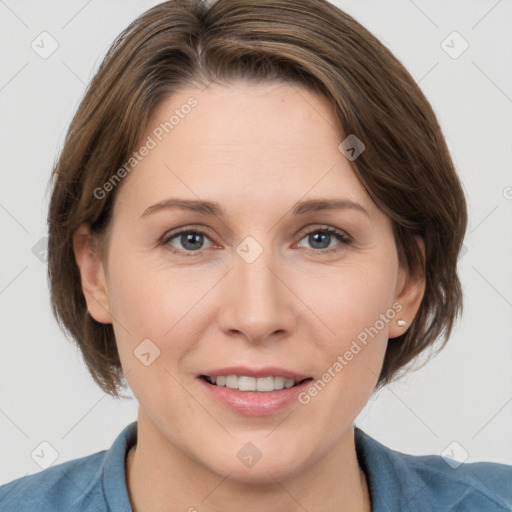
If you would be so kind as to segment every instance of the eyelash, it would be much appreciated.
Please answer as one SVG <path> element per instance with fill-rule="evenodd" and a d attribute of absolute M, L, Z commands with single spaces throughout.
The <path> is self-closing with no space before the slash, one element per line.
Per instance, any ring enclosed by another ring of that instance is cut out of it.
<path fill-rule="evenodd" d="M 191 233 L 204 235 L 209 238 L 208 233 L 202 229 L 186 226 L 175 232 L 169 233 L 163 236 L 159 243 L 159 245 L 168 247 L 171 252 L 187 257 L 195 257 L 202 256 L 206 248 L 198 251 L 183 251 L 175 248 L 168 244 L 171 240 L 181 235 Z M 300 236 L 299 242 L 308 235 L 315 233 L 328 233 L 336 236 L 342 245 L 350 245 L 353 240 L 347 233 L 330 226 L 324 226 L 324 227 L 312 229 L 308 231 L 303 230 L 297 235 Z M 338 252 L 340 249 L 327 248 L 323 249 L 309 249 L 317 254 L 323 255 L 327 253 Z"/>

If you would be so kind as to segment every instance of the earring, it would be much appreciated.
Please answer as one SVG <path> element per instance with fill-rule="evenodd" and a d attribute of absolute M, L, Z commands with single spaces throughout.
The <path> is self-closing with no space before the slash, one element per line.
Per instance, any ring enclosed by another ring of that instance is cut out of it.
<path fill-rule="evenodd" d="M 406 325 L 406 322 L 404 320 L 400 319 L 401 320 L 397 320 L 397 324 L 402 327 Z"/>

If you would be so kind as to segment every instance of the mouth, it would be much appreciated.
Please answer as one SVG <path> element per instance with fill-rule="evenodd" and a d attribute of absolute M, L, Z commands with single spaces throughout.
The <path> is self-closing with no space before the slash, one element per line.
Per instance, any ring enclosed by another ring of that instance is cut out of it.
<path fill-rule="evenodd" d="M 207 396 L 222 407 L 243 416 L 254 417 L 261 417 L 270 416 L 290 407 L 296 402 L 298 395 L 306 389 L 313 377 L 277 366 L 269 366 L 257 368 L 246 366 L 232 366 L 207 370 L 197 376 Z"/>
<path fill-rule="evenodd" d="M 246 392 L 252 392 L 269 393 L 285 389 L 289 389 L 300 385 L 305 382 L 313 380 L 312 377 L 294 379 L 278 375 L 274 376 L 272 375 L 260 377 L 247 376 L 243 375 L 199 375 L 200 378 L 212 386 L 228 388 L 235 391 Z"/>

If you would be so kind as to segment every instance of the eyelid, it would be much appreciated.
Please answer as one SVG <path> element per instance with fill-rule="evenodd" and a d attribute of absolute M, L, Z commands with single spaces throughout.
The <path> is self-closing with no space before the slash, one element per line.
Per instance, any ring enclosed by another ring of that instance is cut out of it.
<path fill-rule="evenodd" d="M 193 225 L 185 225 L 173 229 L 165 233 L 159 240 L 159 244 L 164 245 L 168 244 L 171 239 L 186 232 L 190 232 L 199 233 L 204 235 L 211 239 L 212 237 L 207 228 L 200 227 Z M 197 254 L 202 251 L 196 251 Z M 186 252 L 192 252 L 191 250 Z"/>
<path fill-rule="evenodd" d="M 188 256 L 202 256 L 207 249 L 201 249 L 197 251 L 185 251 L 173 247 L 169 245 L 170 240 L 186 232 L 192 232 L 201 234 L 209 238 L 213 245 L 216 245 L 209 233 L 208 228 L 200 227 L 193 225 L 185 225 L 173 229 L 165 233 L 159 240 L 158 244 L 164 246 L 170 246 L 169 250 L 176 254 Z M 338 236 L 341 246 L 352 244 L 353 240 L 352 236 L 345 231 L 327 224 L 310 224 L 300 229 L 294 236 L 294 238 L 300 237 L 295 245 L 299 243 L 305 237 L 314 232 L 325 232 Z M 318 249 L 311 248 L 310 251 L 319 255 L 329 252 L 339 252 L 341 249 L 332 248 Z"/>
<path fill-rule="evenodd" d="M 326 231 L 330 233 L 334 233 L 339 235 L 351 241 L 353 240 L 352 236 L 344 230 L 335 227 L 327 224 L 311 224 L 304 227 L 296 233 L 296 237 L 300 236 L 302 240 L 302 238 L 312 232 L 321 231 Z"/>

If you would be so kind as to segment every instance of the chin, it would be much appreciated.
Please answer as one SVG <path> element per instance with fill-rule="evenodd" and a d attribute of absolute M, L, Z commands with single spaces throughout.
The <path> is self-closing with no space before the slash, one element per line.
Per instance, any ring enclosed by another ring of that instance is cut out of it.
<path fill-rule="evenodd" d="M 281 463 L 276 465 L 266 464 L 261 460 L 257 465 L 251 468 L 246 468 L 231 464 L 226 466 L 221 474 L 224 476 L 229 475 L 229 480 L 233 482 L 235 481 L 241 484 L 254 485 L 275 485 L 276 481 L 282 482 L 287 480 L 292 474 L 296 472 L 296 468 L 289 464 L 284 465 Z"/>
<path fill-rule="evenodd" d="M 219 455 L 211 454 L 212 459 L 204 461 L 207 468 L 223 477 L 229 476 L 229 480 L 246 484 L 261 485 L 270 484 L 275 485 L 276 481 L 285 481 L 296 473 L 304 461 L 300 462 L 295 454 L 285 446 L 258 449 L 253 444 L 249 443 L 235 443 L 235 447 L 229 447 Z"/>

